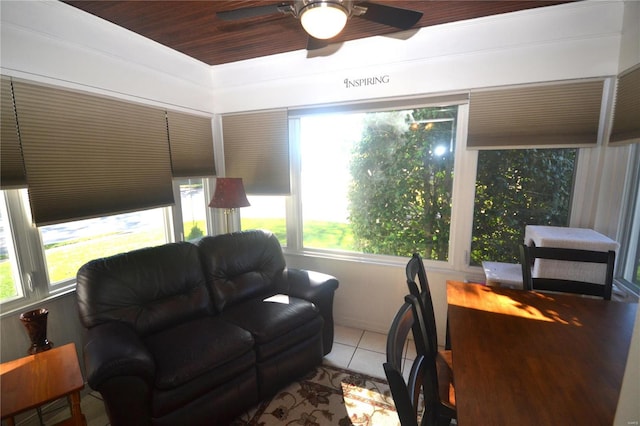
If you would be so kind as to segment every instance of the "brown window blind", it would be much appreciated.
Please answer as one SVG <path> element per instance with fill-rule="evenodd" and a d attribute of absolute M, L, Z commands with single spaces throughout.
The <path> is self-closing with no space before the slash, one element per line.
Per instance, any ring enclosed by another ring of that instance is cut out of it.
<path fill-rule="evenodd" d="M 18 131 L 17 122 L 15 114 L 12 91 L 12 84 L 10 78 L 2 76 L 0 90 L 0 124 L 1 128 L 0 133 L 0 188 L 5 189 L 25 187 L 27 183 L 24 171 L 24 166 Z"/>
<path fill-rule="evenodd" d="M 225 175 L 229 177 L 242 177 L 246 192 L 251 195 L 290 195 L 290 176 L 288 130 L 288 119 L 286 110 L 271 111 L 223 116 L 222 120 L 225 160 Z"/>
<path fill-rule="evenodd" d="M 593 146 L 597 144 L 598 130 L 604 81 L 598 80 L 559 83 L 535 86 L 518 87 L 481 91 L 472 91 L 470 97 L 467 147 L 472 148 L 503 148 L 520 146 L 541 147 L 551 147 L 560 145 L 583 146 Z"/>
<path fill-rule="evenodd" d="M 37 226 L 168 205 L 173 203 L 171 166 L 164 110 L 112 99 L 18 81 L 14 81 L 15 101 L 23 149 L 33 219 Z"/>
<path fill-rule="evenodd" d="M 172 111 L 167 111 L 167 118 L 171 155 L 173 177 L 215 176 L 215 170 L 211 118 L 186 114 Z"/>
<path fill-rule="evenodd" d="M 610 137 L 610 143 L 618 144 L 640 142 L 640 64 L 631 68 L 620 74 L 618 80 L 616 97 L 614 110 L 612 131 Z"/>

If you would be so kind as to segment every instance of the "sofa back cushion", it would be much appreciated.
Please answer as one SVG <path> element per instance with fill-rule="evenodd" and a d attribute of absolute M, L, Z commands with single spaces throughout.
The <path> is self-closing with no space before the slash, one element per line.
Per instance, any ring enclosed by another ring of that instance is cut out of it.
<path fill-rule="evenodd" d="M 261 230 L 251 230 L 214 236 L 204 237 L 196 243 L 200 250 L 202 262 L 204 266 L 206 280 L 215 306 L 221 312 L 225 307 L 233 305 L 253 297 L 273 294 L 275 286 L 274 279 L 281 274 L 285 267 L 285 261 L 280 244 L 276 236 L 272 232 Z"/>
<path fill-rule="evenodd" d="M 121 321 L 129 324 L 142 336 L 147 335 L 184 321 L 209 313 L 213 309 L 208 292 L 197 247 L 190 243 L 181 242 L 146 248 L 88 262 L 79 269 L 77 276 L 77 292 L 80 317 L 85 327 L 89 328 L 110 321 Z"/>

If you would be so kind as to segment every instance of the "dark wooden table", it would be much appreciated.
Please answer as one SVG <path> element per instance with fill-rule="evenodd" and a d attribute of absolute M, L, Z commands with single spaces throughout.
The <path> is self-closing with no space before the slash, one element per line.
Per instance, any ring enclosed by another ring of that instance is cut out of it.
<path fill-rule="evenodd" d="M 459 426 L 476 425 L 612 425 L 616 411 L 638 304 L 605 301 L 572 295 L 547 294 L 449 281 L 447 287 L 449 332 L 451 340 L 458 421 Z"/>

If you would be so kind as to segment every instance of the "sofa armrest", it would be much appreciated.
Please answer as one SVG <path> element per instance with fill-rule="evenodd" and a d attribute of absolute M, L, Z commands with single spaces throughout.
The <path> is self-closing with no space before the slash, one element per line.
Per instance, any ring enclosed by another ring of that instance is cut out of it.
<path fill-rule="evenodd" d="M 337 279 L 330 275 L 318 272 L 292 268 L 285 268 L 281 275 L 276 280 L 276 291 L 291 296 L 310 301 L 315 304 L 324 320 L 323 337 L 323 347 L 325 355 L 329 353 L 332 348 L 334 335 L 333 316 L 333 300 L 335 291 L 339 284 Z"/>
<path fill-rule="evenodd" d="M 338 280 L 334 277 L 330 275 L 318 272 L 292 268 L 285 268 L 276 284 L 277 290 L 284 294 L 312 301 L 320 297 L 323 292 L 329 292 L 333 293 L 338 287 Z"/>
<path fill-rule="evenodd" d="M 114 322 L 109 322 L 94 327 L 88 330 L 84 352 L 84 357 L 87 379 L 91 389 L 100 390 L 101 385 L 110 379 L 122 376 L 139 377 L 145 382 L 151 384 L 155 375 L 155 364 L 151 355 L 134 330 L 124 323 Z"/>

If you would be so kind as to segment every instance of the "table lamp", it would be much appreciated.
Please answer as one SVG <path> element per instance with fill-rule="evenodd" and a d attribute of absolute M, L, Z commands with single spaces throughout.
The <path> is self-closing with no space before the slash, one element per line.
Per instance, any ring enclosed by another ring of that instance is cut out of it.
<path fill-rule="evenodd" d="M 208 206 L 214 208 L 224 209 L 226 228 L 227 233 L 231 231 L 232 227 L 232 213 L 236 208 L 251 206 L 247 199 L 242 180 L 242 178 L 218 177 L 220 178 L 216 178 L 216 185 L 214 194 Z"/>

